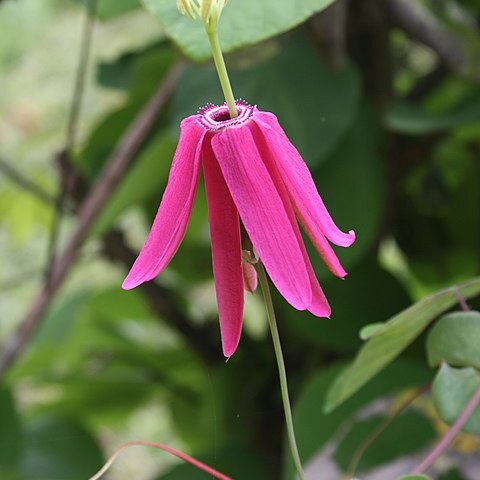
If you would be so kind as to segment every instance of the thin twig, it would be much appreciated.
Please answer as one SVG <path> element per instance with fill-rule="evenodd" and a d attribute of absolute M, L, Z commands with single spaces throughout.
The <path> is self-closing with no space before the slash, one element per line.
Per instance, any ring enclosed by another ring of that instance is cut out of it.
<path fill-rule="evenodd" d="M 52 195 L 18 171 L 12 166 L 7 162 L 4 159 L 0 158 L 0 171 L 8 178 L 12 181 L 19 187 L 32 195 L 36 197 L 43 202 L 50 204 L 55 204 L 55 199 Z"/>
<path fill-rule="evenodd" d="M 480 403 L 480 388 L 479 386 L 470 399 L 465 407 L 452 426 L 437 445 L 418 466 L 414 469 L 413 474 L 420 474 L 426 472 L 430 467 L 443 453 L 448 447 L 463 427 Z"/>
<path fill-rule="evenodd" d="M 464 46 L 459 39 L 447 30 L 425 6 L 416 0 L 387 0 L 387 11 L 392 22 L 397 26 L 402 29 L 413 38 L 434 50 L 442 61 L 452 70 L 458 73 L 466 74 L 467 68 L 467 58 Z"/>
<path fill-rule="evenodd" d="M 397 418 L 420 396 L 432 387 L 428 385 L 419 388 L 410 396 L 393 412 L 378 425 L 372 432 L 359 446 L 352 456 L 349 466 L 346 478 L 353 478 L 360 462 L 365 453 L 370 447 Z"/>
<path fill-rule="evenodd" d="M 13 363 L 26 345 L 33 334 L 47 308 L 75 262 L 79 250 L 92 226 L 140 148 L 152 129 L 159 114 L 171 96 L 176 83 L 183 68 L 183 62 L 179 61 L 171 69 L 156 92 L 130 126 L 119 142 L 116 148 L 109 158 L 99 178 L 79 208 L 76 227 L 67 245 L 56 261 L 49 281 L 44 284 L 17 331 L 7 342 L 0 357 L 0 376 L 4 373 Z"/>
<path fill-rule="evenodd" d="M 162 450 L 173 455 L 203 471 L 211 475 L 218 480 L 233 480 L 232 478 L 225 475 L 212 468 L 207 465 L 184 453 L 165 445 L 159 443 L 147 441 L 132 441 L 126 443 L 117 450 L 110 458 L 100 471 L 88 480 L 99 480 L 111 467 L 120 454 L 127 449 L 134 446 L 146 446 Z"/>
<path fill-rule="evenodd" d="M 67 124 L 66 138 L 64 147 L 58 155 L 59 159 L 63 156 L 69 156 L 75 147 L 78 134 L 78 128 L 82 104 L 84 96 L 87 73 L 95 24 L 95 18 L 98 0 L 87 0 L 82 36 L 74 88 Z M 61 181 L 60 184 L 60 191 L 56 200 L 56 207 L 51 227 L 47 250 L 47 261 L 44 275 L 47 282 L 51 280 L 51 278 L 56 258 L 57 248 L 62 222 L 65 210 L 64 206 L 68 193 L 68 185 Z"/>

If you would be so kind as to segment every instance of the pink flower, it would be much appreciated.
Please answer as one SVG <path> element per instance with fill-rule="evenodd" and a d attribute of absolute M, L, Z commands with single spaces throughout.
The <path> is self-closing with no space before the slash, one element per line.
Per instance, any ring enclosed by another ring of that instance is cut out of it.
<path fill-rule="evenodd" d="M 157 276 L 168 264 L 176 252 L 184 236 L 191 213 L 201 168 L 204 174 L 209 212 L 213 265 L 223 350 L 225 356 L 230 357 L 237 349 L 242 329 L 244 294 L 240 224 L 241 220 L 259 258 L 263 263 L 273 283 L 288 302 L 298 310 L 307 310 L 318 317 L 328 317 L 332 311 L 313 271 L 297 222 L 297 218 L 325 263 L 334 275 L 343 278 L 346 273 L 329 243 L 348 248 L 355 240 L 355 232 L 344 233 L 336 226 L 318 193 L 309 170 L 298 152 L 288 139 L 274 115 L 238 100 L 237 105 L 239 116 L 231 120 L 226 106 L 208 105 L 196 114 L 182 121 L 180 139 L 171 169 L 168 183 L 150 233 L 143 248 L 123 284 L 123 289 L 131 289 Z"/>

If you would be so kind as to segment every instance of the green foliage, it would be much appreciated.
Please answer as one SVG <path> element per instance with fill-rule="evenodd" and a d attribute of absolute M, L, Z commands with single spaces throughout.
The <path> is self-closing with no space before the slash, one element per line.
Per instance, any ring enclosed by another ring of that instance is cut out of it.
<path fill-rule="evenodd" d="M 451 367 L 447 364 L 442 364 L 435 378 L 432 388 L 433 399 L 437 411 L 440 417 L 447 423 L 452 424 L 458 417 L 465 407 L 467 403 L 477 389 L 480 388 L 480 373 L 475 368 L 463 368 L 459 369 Z M 463 427 L 463 431 L 478 434 L 480 433 L 480 408 L 477 408 Z"/>
<path fill-rule="evenodd" d="M 321 11 L 331 4 L 335 0 L 307 0 L 300 3 L 293 0 L 284 0 L 281 6 L 274 0 L 265 0 L 261 2 L 254 0 L 243 0 L 238 2 L 233 1 L 225 8 L 219 28 L 221 44 L 225 52 L 256 44 L 261 41 L 284 32 L 303 22 L 315 13 Z M 198 21 L 194 22 L 191 18 L 180 16 L 175 3 L 158 0 L 143 0 L 145 5 L 160 21 L 165 32 L 181 48 L 184 53 L 192 59 L 198 61 L 204 60 L 210 56 L 210 50 L 202 24 Z"/>
<path fill-rule="evenodd" d="M 3 387 L 0 387 L 0 455 L 0 476 L 8 480 L 15 480 L 19 465 L 22 452 L 22 433 L 20 420 L 18 416 L 13 398 L 9 390 Z"/>
<path fill-rule="evenodd" d="M 415 340 L 435 317 L 452 307 L 458 301 L 456 295 L 460 294 L 466 298 L 478 295 L 480 291 L 480 279 L 476 279 L 437 293 L 419 302 L 392 318 L 386 323 L 386 327 L 379 335 L 372 338 L 362 347 L 353 363 L 337 378 L 331 387 L 324 407 L 326 411 L 331 411 L 359 390 L 364 384 L 381 371 Z"/>
<path fill-rule="evenodd" d="M 26 424 L 25 431 L 25 451 L 22 460 L 22 477 L 26 480 L 63 480 L 67 478 L 73 480 L 83 480 L 94 474 L 103 465 L 103 459 L 99 448 L 92 436 L 81 427 L 68 420 L 59 418 L 45 416 L 36 418 Z"/>
<path fill-rule="evenodd" d="M 438 320 L 428 335 L 426 346 L 428 360 L 431 366 L 436 366 L 443 362 L 458 367 L 473 367 L 480 370 L 480 351 L 478 347 L 480 340 L 480 313 L 476 312 L 456 312 L 444 316 Z"/>

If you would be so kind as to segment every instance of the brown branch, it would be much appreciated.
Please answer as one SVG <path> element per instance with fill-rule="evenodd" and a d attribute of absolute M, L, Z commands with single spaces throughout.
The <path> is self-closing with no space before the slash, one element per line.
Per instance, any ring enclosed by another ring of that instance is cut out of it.
<path fill-rule="evenodd" d="M 69 242 L 55 263 L 49 281 L 44 284 L 30 308 L 19 328 L 7 342 L 0 357 L 0 376 L 12 365 L 22 351 L 35 331 L 50 303 L 75 262 L 78 251 L 84 242 L 89 230 L 100 213 L 154 125 L 157 118 L 173 92 L 176 83 L 183 68 L 183 62 L 178 62 L 167 75 L 156 92 L 130 126 L 109 158 L 99 178 L 79 208 L 77 224 Z"/>
<path fill-rule="evenodd" d="M 462 74 L 467 73 L 468 63 L 465 49 L 461 41 L 457 38 L 444 27 L 429 10 L 416 0 L 387 0 L 387 12 L 392 23 L 403 30 L 414 39 L 434 50 L 445 65 L 455 72 Z"/>

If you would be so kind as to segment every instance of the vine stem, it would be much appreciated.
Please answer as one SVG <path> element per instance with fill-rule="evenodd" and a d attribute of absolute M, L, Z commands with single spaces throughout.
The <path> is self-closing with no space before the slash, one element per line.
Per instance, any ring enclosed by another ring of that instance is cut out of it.
<path fill-rule="evenodd" d="M 268 281 L 264 267 L 260 260 L 256 265 L 259 283 L 261 287 L 265 303 L 267 315 L 272 337 L 279 373 L 281 392 L 286 422 L 288 437 L 290 448 L 298 475 L 301 480 L 305 478 L 296 441 L 288 389 L 286 369 L 281 346 L 274 308 Z"/>
<path fill-rule="evenodd" d="M 443 453 L 461 430 L 480 403 L 480 388 L 479 386 L 470 399 L 465 407 L 452 426 L 447 432 L 436 446 L 418 466 L 414 469 L 413 474 L 421 474 L 428 470 L 430 467 Z"/>
<path fill-rule="evenodd" d="M 236 106 L 233 91 L 224 59 L 219 40 L 217 28 L 211 29 L 205 29 L 208 37 L 212 52 L 214 61 L 220 82 L 225 99 L 228 107 L 229 113 L 231 118 L 235 118 L 239 115 Z"/>
<path fill-rule="evenodd" d="M 170 447 L 159 443 L 147 441 L 132 441 L 126 443 L 119 448 L 114 453 L 105 464 L 100 471 L 90 478 L 89 480 L 99 480 L 111 467 L 117 458 L 127 449 L 134 446 L 146 446 L 162 450 L 175 456 L 186 462 L 187 462 L 211 475 L 218 480 L 232 480 L 231 478 L 221 473 L 205 464 L 186 454 Z"/>

